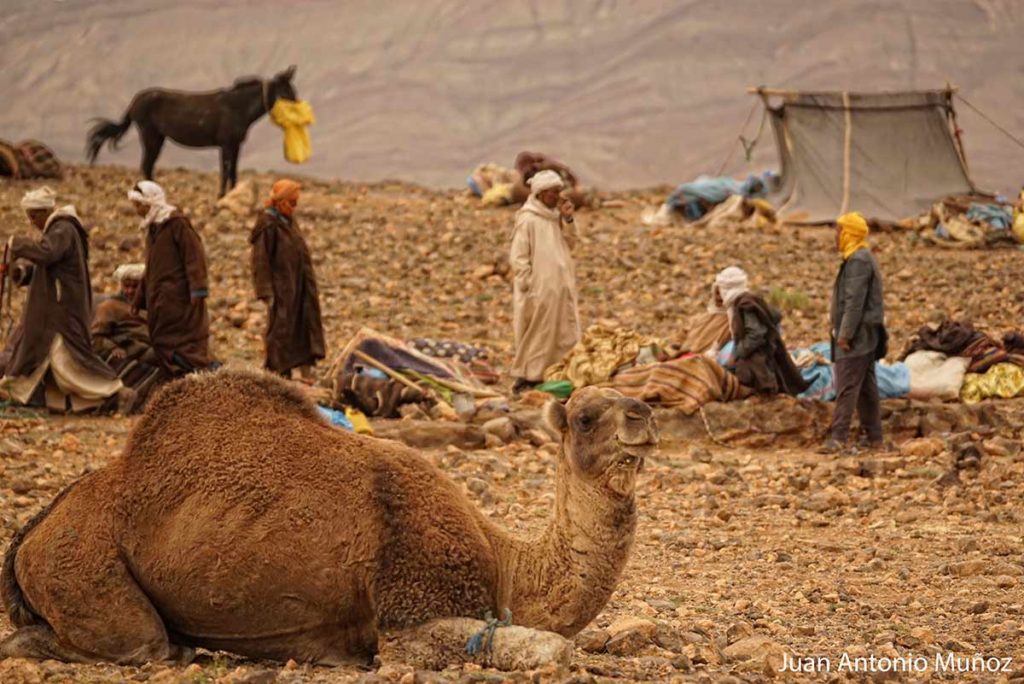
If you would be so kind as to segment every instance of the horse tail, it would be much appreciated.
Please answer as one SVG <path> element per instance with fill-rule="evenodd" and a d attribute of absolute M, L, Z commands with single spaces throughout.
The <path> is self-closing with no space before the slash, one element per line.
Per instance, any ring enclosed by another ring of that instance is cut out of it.
<path fill-rule="evenodd" d="M 107 119 L 94 119 L 94 124 L 88 132 L 86 150 L 87 158 L 90 164 L 94 164 L 103 144 L 107 143 L 111 150 L 115 150 L 121 139 L 131 126 L 132 120 L 130 110 L 124 116 L 120 123 Z"/>
<path fill-rule="evenodd" d="M 12 624 L 16 627 L 24 627 L 39 623 L 42 619 L 30 607 L 18 582 L 15 572 L 15 563 L 18 551 L 26 536 L 37 526 L 80 480 L 71 484 L 57 495 L 50 504 L 38 513 L 15 534 L 4 557 L 2 569 L 0 573 L 0 596 Z"/>

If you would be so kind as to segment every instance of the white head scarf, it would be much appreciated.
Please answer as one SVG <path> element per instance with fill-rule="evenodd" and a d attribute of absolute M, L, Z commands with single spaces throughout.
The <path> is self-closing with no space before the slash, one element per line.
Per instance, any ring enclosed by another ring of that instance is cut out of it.
<path fill-rule="evenodd" d="M 145 265 L 141 263 L 133 263 L 131 264 L 123 264 L 117 267 L 113 274 L 114 279 L 119 282 L 126 280 L 142 280 L 145 270 Z"/>
<path fill-rule="evenodd" d="M 748 276 L 744 270 L 734 265 L 721 271 L 716 275 L 714 288 L 719 293 L 731 319 L 733 314 L 733 305 L 738 298 L 749 291 L 748 282 Z"/>
<path fill-rule="evenodd" d="M 53 209 L 56 205 L 56 192 L 46 185 L 42 187 L 26 192 L 21 201 L 21 207 L 26 210 L 45 209 Z"/>
<path fill-rule="evenodd" d="M 536 195 L 546 190 L 554 188 L 560 189 L 564 188 L 564 182 L 560 175 L 554 171 L 550 170 L 543 170 L 531 177 L 528 183 L 531 189 L 531 194 Z"/>
<path fill-rule="evenodd" d="M 150 210 L 140 224 L 140 228 L 144 230 L 154 223 L 161 223 L 167 220 L 177 208 L 167 203 L 165 192 L 161 186 L 153 181 L 142 180 L 128 193 L 129 200 L 141 202 L 150 206 Z"/>

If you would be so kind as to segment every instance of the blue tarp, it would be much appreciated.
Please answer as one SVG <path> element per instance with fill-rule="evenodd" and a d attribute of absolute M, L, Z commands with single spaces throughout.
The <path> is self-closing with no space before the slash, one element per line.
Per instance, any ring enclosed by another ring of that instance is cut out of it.
<path fill-rule="evenodd" d="M 353 431 L 353 425 L 344 412 L 330 408 L 318 405 L 317 408 L 320 413 L 332 426 L 344 429 L 349 431 Z"/>
<path fill-rule="evenodd" d="M 673 209 L 682 212 L 688 220 L 697 220 L 706 213 L 699 200 L 714 204 L 718 204 L 726 200 L 729 196 L 738 194 L 748 197 L 766 197 L 766 188 L 764 180 L 756 176 L 751 176 L 742 183 L 730 177 L 713 177 L 702 175 L 693 181 L 681 184 L 671 196 L 666 200 L 666 204 Z"/>
<path fill-rule="evenodd" d="M 1012 226 L 1013 218 L 1010 207 L 997 204 L 993 204 L 971 203 L 965 216 L 968 220 L 987 224 L 992 227 L 999 230 L 1007 230 Z"/>
<path fill-rule="evenodd" d="M 900 398 L 908 395 L 910 391 L 910 370 L 904 363 L 886 364 L 879 362 L 876 366 L 876 376 L 879 388 L 879 393 L 882 398 Z M 811 383 L 811 387 L 799 397 L 827 401 L 835 401 L 836 393 L 832 366 L 820 363 L 800 370 L 804 379 Z M 829 343 L 823 342 L 811 346 L 808 350 L 796 350 L 797 355 L 802 351 L 809 351 L 831 361 L 831 347 Z"/>
<path fill-rule="evenodd" d="M 828 342 L 813 344 L 809 349 L 790 350 L 790 354 L 797 355 L 808 351 L 829 361 L 827 364 L 817 363 L 809 367 L 801 368 L 801 375 L 811 386 L 798 397 L 802 399 L 812 399 L 824 401 L 835 401 L 836 394 L 831 357 L 831 347 Z M 880 396 L 884 398 L 898 398 L 907 396 L 910 391 L 910 369 L 903 363 L 888 364 L 876 363 L 876 375 Z M 732 367 L 734 363 L 733 349 L 735 344 L 730 341 L 720 351 L 717 358 L 718 363 L 725 367 Z"/>

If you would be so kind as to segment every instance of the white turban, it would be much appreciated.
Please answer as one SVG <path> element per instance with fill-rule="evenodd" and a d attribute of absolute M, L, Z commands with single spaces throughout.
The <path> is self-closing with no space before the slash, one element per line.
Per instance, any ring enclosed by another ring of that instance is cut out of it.
<path fill-rule="evenodd" d="M 563 178 L 556 172 L 551 170 L 543 170 L 531 177 L 528 183 L 531 189 L 532 194 L 536 195 L 546 190 L 554 188 L 561 190 L 564 186 Z"/>
<path fill-rule="evenodd" d="M 167 220 L 177 208 L 167 203 L 165 192 L 161 186 L 153 181 L 142 180 L 128 193 L 129 200 L 141 202 L 150 206 L 150 210 L 140 224 L 140 228 L 145 229 L 154 223 L 161 223 Z"/>
<path fill-rule="evenodd" d="M 735 266 L 731 266 L 718 273 L 715 279 L 714 287 L 720 295 L 726 308 L 731 308 L 732 304 L 741 296 L 749 291 L 748 284 L 748 276 L 745 271 L 740 268 Z"/>
<path fill-rule="evenodd" d="M 26 210 L 45 209 L 53 209 L 56 205 L 56 192 L 47 186 L 44 186 L 37 189 L 29 191 L 24 195 L 21 201 L 21 207 Z"/>
<path fill-rule="evenodd" d="M 141 263 L 133 263 L 131 264 L 123 264 L 117 267 L 113 275 L 114 279 L 120 282 L 126 280 L 142 280 L 145 272 L 145 265 Z"/>

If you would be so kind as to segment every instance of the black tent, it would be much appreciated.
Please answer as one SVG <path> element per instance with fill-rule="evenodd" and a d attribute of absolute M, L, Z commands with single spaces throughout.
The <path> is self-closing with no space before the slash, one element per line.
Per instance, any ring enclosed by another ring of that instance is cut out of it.
<path fill-rule="evenodd" d="M 848 211 L 859 211 L 869 218 L 896 220 L 926 212 L 937 200 L 951 195 L 975 193 L 957 130 L 952 88 L 941 90 L 875 93 L 782 91 L 758 88 L 751 91 L 761 97 L 773 127 L 780 158 L 781 185 L 771 198 L 786 221 L 807 223 L 828 222 Z"/>

